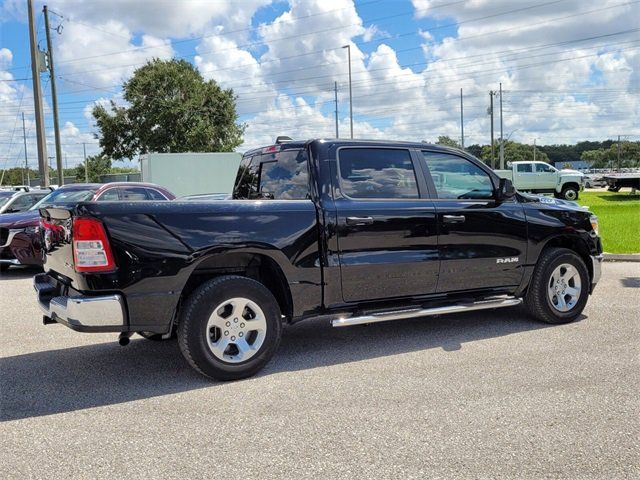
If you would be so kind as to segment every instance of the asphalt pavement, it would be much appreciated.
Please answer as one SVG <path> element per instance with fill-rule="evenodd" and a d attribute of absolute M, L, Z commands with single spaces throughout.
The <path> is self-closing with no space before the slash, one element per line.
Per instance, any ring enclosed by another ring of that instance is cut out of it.
<path fill-rule="evenodd" d="M 415 478 L 640 478 L 640 263 L 605 263 L 601 281 L 578 322 L 554 327 L 532 321 L 518 308 L 336 329 L 319 320 L 287 328 L 278 355 L 256 378 L 230 383 L 211 382 L 193 371 L 183 359 L 175 341 L 153 342 L 135 336 L 128 347 L 119 347 L 115 334 L 77 334 L 60 325 L 43 326 L 31 285 L 32 270 L 9 270 L 0 279 L 0 479 L 123 478 L 131 479 L 186 478 L 264 479 Z"/>

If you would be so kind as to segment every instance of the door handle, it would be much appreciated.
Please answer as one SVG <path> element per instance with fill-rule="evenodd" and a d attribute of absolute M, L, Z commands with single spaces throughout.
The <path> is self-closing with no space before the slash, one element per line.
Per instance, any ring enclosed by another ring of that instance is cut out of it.
<path fill-rule="evenodd" d="M 346 220 L 347 225 L 368 225 L 373 224 L 373 218 L 371 217 L 347 217 Z"/>
<path fill-rule="evenodd" d="M 461 223 L 465 222 L 466 219 L 464 215 L 443 215 L 443 222 L 446 223 Z"/>

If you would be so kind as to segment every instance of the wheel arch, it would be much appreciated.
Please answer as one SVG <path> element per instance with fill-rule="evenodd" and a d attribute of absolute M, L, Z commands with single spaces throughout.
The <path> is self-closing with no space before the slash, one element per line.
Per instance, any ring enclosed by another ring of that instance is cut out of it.
<path fill-rule="evenodd" d="M 538 260 L 544 253 L 544 252 L 550 248 L 565 248 L 574 251 L 583 261 L 589 274 L 589 279 L 593 278 L 593 267 L 590 256 L 591 255 L 589 247 L 586 241 L 577 235 L 557 235 L 547 240 L 542 247 L 538 256 Z"/>
<path fill-rule="evenodd" d="M 575 188 L 578 193 L 580 190 L 580 186 L 578 182 L 572 181 L 568 181 L 570 182 L 563 183 L 561 189 L 561 191 L 563 191 L 567 188 Z"/>
<path fill-rule="evenodd" d="M 279 262 L 270 255 L 249 250 L 240 250 L 235 250 L 208 254 L 198 260 L 187 281 L 181 293 L 181 301 L 185 299 L 201 284 L 211 279 L 225 275 L 235 275 L 247 277 L 257 281 L 264 285 L 276 298 L 282 314 L 289 320 L 293 315 L 293 301 L 287 278 Z"/>

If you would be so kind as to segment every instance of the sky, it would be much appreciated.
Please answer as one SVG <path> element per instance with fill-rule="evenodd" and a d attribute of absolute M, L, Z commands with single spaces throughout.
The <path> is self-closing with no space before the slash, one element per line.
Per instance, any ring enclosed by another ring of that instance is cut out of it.
<path fill-rule="evenodd" d="M 150 58 L 180 58 L 192 62 L 205 77 L 235 91 L 240 119 L 247 126 L 240 151 L 273 143 L 278 134 L 300 139 L 335 136 L 334 81 L 338 89 L 338 136 L 349 137 L 349 85 L 347 44 L 351 54 L 354 137 L 434 141 L 441 135 L 461 139 L 460 88 L 463 94 L 465 145 L 490 143 L 489 93 L 502 87 L 504 137 L 528 143 L 555 144 L 613 138 L 640 139 L 640 0 L 295 0 L 283 1 L 261 0 L 49 0 L 50 23 L 56 72 L 63 156 L 69 168 L 83 160 L 83 142 L 89 155 L 100 152 L 91 110 L 94 103 L 121 102 L 121 84 Z M 37 165 L 26 0 L 4 0 L 0 5 L 0 169 L 24 165 L 24 146 L 21 113 L 25 115 L 28 162 Z M 48 156 L 54 155 L 49 73 L 42 73 Z M 40 49 L 46 48 L 42 9 L 44 2 L 34 1 Z M 499 137 L 499 97 L 495 95 L 495 129 Z"/>

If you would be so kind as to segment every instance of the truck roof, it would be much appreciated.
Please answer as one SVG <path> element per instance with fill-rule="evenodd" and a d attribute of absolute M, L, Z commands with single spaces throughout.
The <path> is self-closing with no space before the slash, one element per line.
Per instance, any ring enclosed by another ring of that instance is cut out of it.
<path fill-rule="evenodd" d="M 440 150 L 444 152 L 460 152 L 461 150 L 455 148 L 424 142 L 419 142 L 373 139 L 355 139 L 333 138 L 316 138 L 314 139 L 289 141 L 273 145 L 268 145 L 250 150 L 244 153 L 244 155 L 251 155 L 261 153 L 263 149 L 270 147 L 279 147 L 279 150 L 283 150 L 295 148 L 302 148 L 313 143 L 327 143 L 345 145 L 357 145 L 362 144 L 378 146 L 387 146 L 411 148 L 428 148 L 432 150 Z"/>

